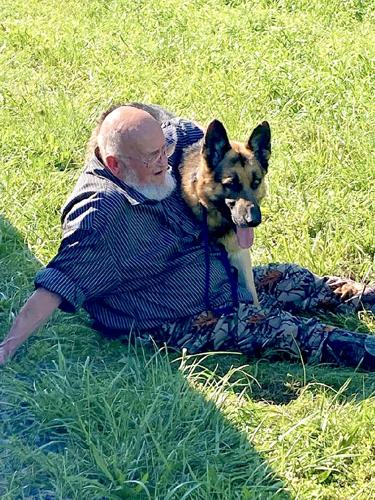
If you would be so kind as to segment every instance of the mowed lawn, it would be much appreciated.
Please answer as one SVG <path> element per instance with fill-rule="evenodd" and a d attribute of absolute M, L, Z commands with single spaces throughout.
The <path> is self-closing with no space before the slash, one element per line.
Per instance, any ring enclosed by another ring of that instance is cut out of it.
<path fill-rule="evenodd" d="M 375 200 L 375 6 L 372 0 L 251 0 L 121 0 L 27 0 L 0 1 L 0 335 L 5 335 L 16 313 L 33 288 L 33 274 L 56 253 L 60 237 L 59 211 L 80 172 L 90 132 L 99 113 L 113 103 L 135 100 L 160 104 L 206 125 L 213 117 L 224 121 L 231 137 L 244 140 L 261 120 L 267 119 L 272 126 L 273 150 L 268 179 L 270 192 L 263 208 L 264 222 L 257 230 L 253 256 L 254 263 L 294 261 L 320 274 L 342 275 L 365 281 L 374 280 Z M 375 375 L 347 369 L 248 359 L 235 353 L 191 357 L 163 351 L 142 349 L 103 340 L 91 330 L 86 314 L 57 314 L 0 372 L 0 497 L 6 499 L 251 499 L 255 498 L 328 499 L 375 499 Z M 324 317 L 327 322 L 363 332 L 375 331 L 375 318 L 366 312 L 357 315 Z"/>

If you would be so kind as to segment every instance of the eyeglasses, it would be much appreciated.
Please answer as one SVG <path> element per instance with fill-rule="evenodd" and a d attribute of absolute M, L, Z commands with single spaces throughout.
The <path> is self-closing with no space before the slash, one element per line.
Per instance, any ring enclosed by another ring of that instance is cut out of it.
<path fill-rule="evenodd" d="M 147 159 L 137 158 L 131 156 L 125 155 L 121 155 L 124 159 L 128 159 L 132 161 L 137 161 L 142 163 L 146 168 L 150 168 L 154 166 L 161 160 L 172 155 L 174 148 L 174 144 L 167 145 L 163 145 L 160 149 L 151 154 Z"/>

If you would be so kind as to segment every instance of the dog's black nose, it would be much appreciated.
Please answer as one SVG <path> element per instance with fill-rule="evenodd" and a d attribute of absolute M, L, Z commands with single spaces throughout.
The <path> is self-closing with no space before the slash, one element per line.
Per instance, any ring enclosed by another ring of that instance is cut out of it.
<path fill-rule="evenodd" d="M 233 209 L 236 203 L 236 200 L 230 199 L 226 199 L 225 202 L 227 206 L 231 209 Z"/>
<path fill-rule="evenodd" d="M 248 223 L 250 227 L 254 227 L 258 226 L 261 222 L 262 218 L 261 217 L 261 211 L 259 207 L 260 206 L 254 205 L 249 208 L 249 210 L 245 216 L 247 223 Z"/>

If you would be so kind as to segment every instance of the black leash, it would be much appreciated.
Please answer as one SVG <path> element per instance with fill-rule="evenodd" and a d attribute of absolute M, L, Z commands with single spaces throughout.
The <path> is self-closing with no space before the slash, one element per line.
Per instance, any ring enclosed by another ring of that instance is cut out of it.
<path fill-rule="evenodd" d="M 211 307 L 209 295 L 210 279 L 210 266 L 209 243 L 208 216 L 207 209 L 201 204 L 203 216 L 202 232 L 205 254 L 205 264 L 206 268 L 205 275 L 205 282 L 204 301 L 207 312 L 208 311 L 214 312 Z M 232 302 L 232 306 L 229 311 L 226 307 L 219 310 L 220 314 L 233 311 L 231 310 L 238 307 L 238 284 L 237 273 L 233 270 L 229 260 L 228 254 L 223 244 L 219 244 L 220 253 L 220 257 L 228 277 L 231 289 Z"/>
<path fill-rule="evenodd" d="M 209 245 L 209 241 L 208 220 L 207 209 L 201 204 L 203 213 L 202 236 L 204 245 L 205 257 L 205 279 L 204 300 L 205 306 L 207 311 L 212 311 L 209 295 L 210 279 L 210 266 Z"/>

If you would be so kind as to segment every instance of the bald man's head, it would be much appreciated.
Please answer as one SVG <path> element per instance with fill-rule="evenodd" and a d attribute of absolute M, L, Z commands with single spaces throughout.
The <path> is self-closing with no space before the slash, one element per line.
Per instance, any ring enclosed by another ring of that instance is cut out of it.
<path fill-rule="evenodd" d="M 130 105 L 117 107 L 105 115 L 99 126 L 97 142 L 102 162 L 116 177 L 151 197 L 160 199 L 175 186 L 169 172 L 167 176 L 168 162 L 166 151 L 165 138 L 159 122 L 148 112 Z"/>
<path fill-rule="evenodd" d="M 104 162 L 108 167 L 106 159 L 109 156 L 117 157 L 123 155 L 142 159 L 159 148 L 164 142 L 164 137 L 160 125 L 157 120 L 148 113 L 140 109 L 130 106 L 120 106 L 108 114 L 103 121 L 99 130 L 97 141 L 100 153 Z"/>

